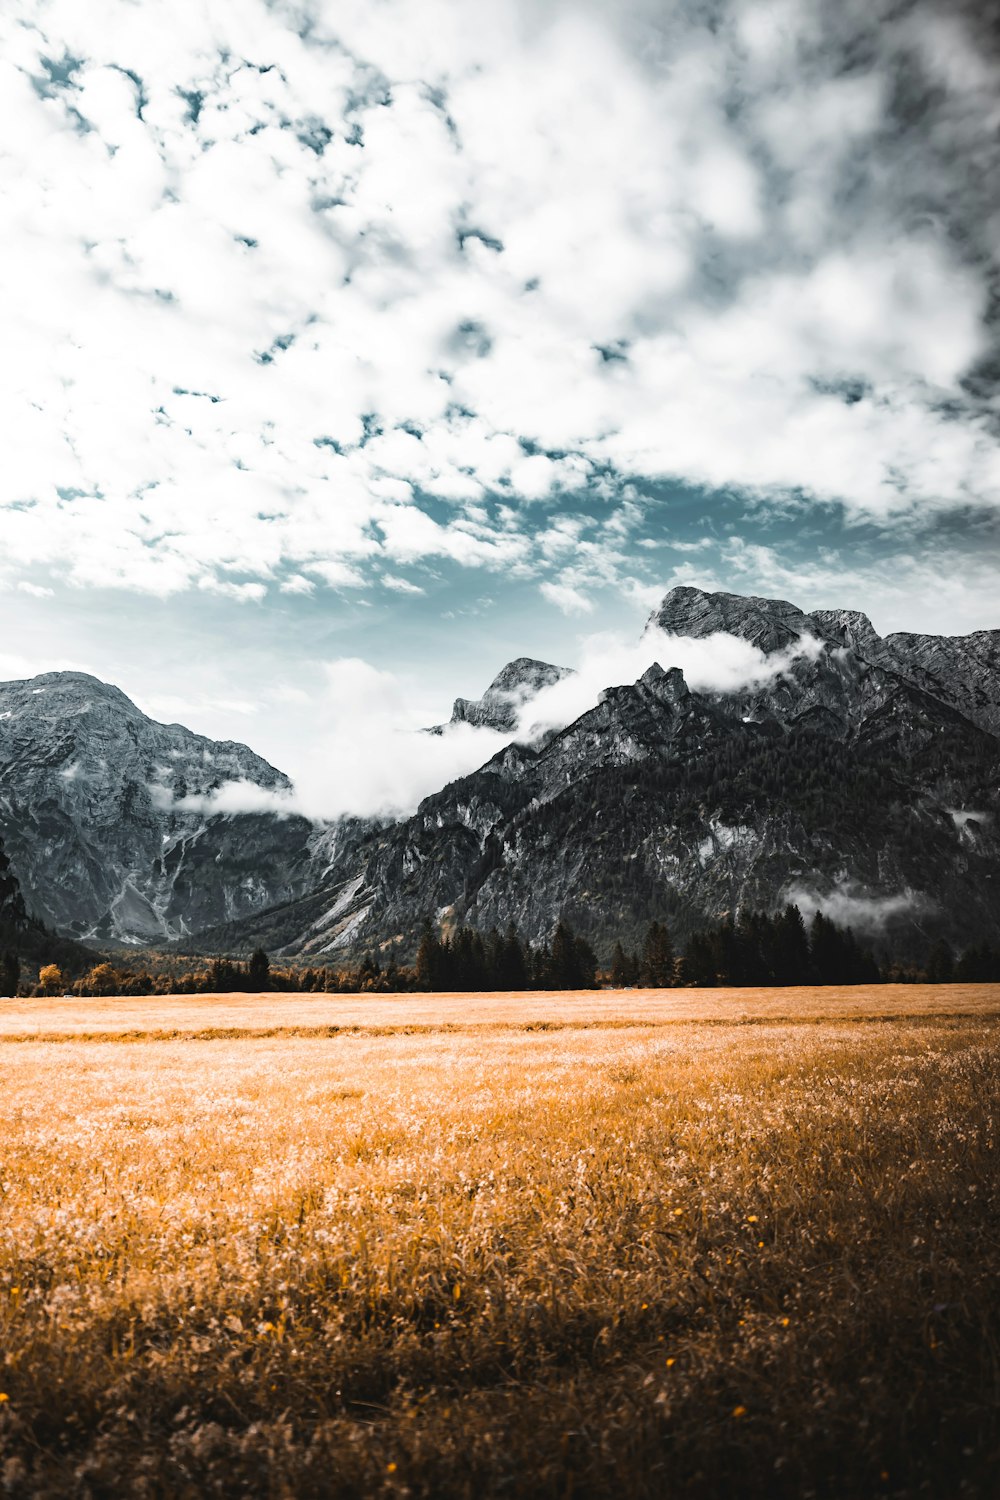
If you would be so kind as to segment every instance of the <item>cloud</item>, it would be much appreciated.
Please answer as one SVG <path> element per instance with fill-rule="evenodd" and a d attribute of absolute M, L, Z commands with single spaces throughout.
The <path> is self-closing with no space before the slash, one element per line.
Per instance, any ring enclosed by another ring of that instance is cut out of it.
<path fill-rule="evenodd" d="M 746 640 L 720 632 L 698 639 L 675 636 L 654 628 L 646 631 L 638 642 L 600 635 L 583 639 L 573 675 L 547 687 L 523 707 L 517 732 L 531 739 L 551 728 L 561 728 L 597 704 L 604 688 L 634 682 L 656 661 L 665 669 L 680 667 L 691 691 L 723 694 L 743 687 L 763 685 L 782 674 L 795 659 L 816 657 L 821 644 L 807 636 L 785 650 L 767 655 Z"/>
<path fill-rule="evenodd" d="M 423 595 L 426 591 L 421 587 L 404 578 L 389 574 L 385 574 L 382 578 L 382 583 L 384 587 L 396 592 L 414 595 Z"/>
<path fill-rule="evenodd" d="M 773 679 L 798 656 L 814 654 L 818 646 L 809 639 L 769 657 L 745 641 L 721 633 L 698 641 L 650 630 L 637 643 L 601 635 L 582 639 L 575 673 L 523 702 L 516 731 L 504 734 L 460 722 L 433 736 L 422 729 L 440 715 L 433 705 L 419 700 L 409 680 L 357 656 L 325 662 L 311 696 L 285 690 L 283 711 L 301 724 L 292 791 L 271 791 L 246 782 L 228 783 L 213 793 L 189 796 L 176 805 L 204 815 L 273 812 L 281 816 L 299 814 L 320 822 L 346 815 L 377 818 L 410 815 L 422 799 L 451 781 L 476 770 L 513 739 L 535 739 L 548 730 L 564 726 L 597 704 L 604 688 L 635 680 L 654 662 L 682 668 L 693 690 L 723 692 Z M 198 705 L 158 697 L 145 704 L 153 712 L 170 718 L 196 714 Z M 256 704 L 232 703 L 232 712 L 254 713 Z M 154 787 L 161 801 L 171 793 Z"/>
<path fill-rule="evenodd" d="M 830 892 L 822 893 L 803 885 L 793 885 L 782 899 L 797 906 L 806 920 L 810 920 L 818 912 L 840 925 L 870 936 L 883 932 L 895 919 L 917 915 L 933 909 L 935 904 L 925 893 L 910 890 L 888 895 L 868 895 L 852 890 L 848 883 L 842 882 Z"/>
<path fill-rule="evenodd" d="M 547 581 L 540 585 L 540 594 L 565 614 L 570 615 L 591 613 L 594 607 L 593 600 L 574 587 Z"/>
<path fill-rule="evenodd" d="M 994 108 L 1000 72 L 967 15 L 922 3 L 725 0 L 708 7 L 513 0 L 470 9 L 445 0 L 304 0 L 296 6 L 244 0 L 216 12 L 194 4 L 11 0 L 0 84 L 1 304 L 8 357 L 0 367 L 0 401 L 10 420 L 0 492 L 3 573 L 15 579 L 47 569 L 77 588 L 124 588 L 161 597 L 201 587 L 252 603 L 272 590 L 359 589 L 390 566 L 443 557 L 467 568 L 545 578 L 549 557 L 537 538 L 536 511 L 582 514 L 581 495 L 666 477 L 747 497 L 843 507 L 849 517 L 926 524 L 961 507 L 1000 508 L 989 297 L 996 216 L 986 188 L 996 163 Z M 563 606 L 621 575 L 631 561 L 584 531 L 566 534 L 565 562 L 586 570 L 586 582 L 559 577 Z M 658 523 L 641 505 L 636 532 Z"/>

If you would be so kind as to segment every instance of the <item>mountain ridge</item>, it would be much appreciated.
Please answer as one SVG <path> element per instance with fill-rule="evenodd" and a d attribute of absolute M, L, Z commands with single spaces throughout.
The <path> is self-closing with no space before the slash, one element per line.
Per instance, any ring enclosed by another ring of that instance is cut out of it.
<path fill-rule="evenodd" d="M 749 906 L 772 908 L 795 893 L 806 907 L 835 909 L 871 935 L 918 947 L 937 935 L 977 937 L 1000 918 L 997 767 L 1000 756 L 1000 630 L 947 638 L 906 633 L 881 638 L 865 613 L 847 609 L 802 610 L 791 602 L 679 586 L 651 613 L 644 638 L 658 657 L 633 683 L 610 684 L 584 714 L 530 744 L 512 739 L 481 767 L 425 798 L 411 816 L 377 824 L 355 818 L 317 827 L 294 817 L 186 811 L 231 779 L 285 792 L 289 778 L 236 742 L 209 742 L 179 726 L 155 725 L 118 690 L 77 673 L 0 686 L 0 829 L 29 898 L 43 889 L 45 918 L 90 937 L 192 945 L 210 951 L 265 945 L 315 958 L 396 942 L 411 948 L 423 918 L 488 926 L 513 920 L 531 941 L 544 940 L 562 914 L 599 946 L 664 914 L 683 932 Z M 480 723 L 513 736 L 522 705 L 569 670 L 523 656 L 502 667 L 480 700 L 458 699 L 451 723 Z M 677 637 L 707 640 L 721 633 L 754 645 L 767 669 L 736 689 L 693 691 L 669 653 Z M 61 692 L 69 701 L 48 738 L 31 734 Z M 112 870 L 102 885 L 94 866 L 103 859 Z M 48 892 L 58 878 L 62 905 Z M 107 768 L 112 739 L 116 774 Z"/>

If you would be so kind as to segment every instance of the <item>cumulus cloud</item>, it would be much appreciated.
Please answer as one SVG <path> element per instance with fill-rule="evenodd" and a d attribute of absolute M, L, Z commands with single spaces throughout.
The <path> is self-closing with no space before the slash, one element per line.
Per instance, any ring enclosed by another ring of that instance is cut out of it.
<path fill-rule="evenodd" d="M 565 614 L 570 615 L 591 613 L 594 607 L 593 599 L 585 594 L 579 589 L 569 585 L 546 581 L 541 584 L 540 591 L 543 597 L 553 604 Z"/>
<path fill-rule="evenodd" d="M 931 519 L 961 506 L 1000 506 L 989 299 L 996 211 L 982 197 L 996 158 L 995 108 L 1000 72 L 964 14 L 921 3 L 734 0 L 666 7 L 644 0 L 506 0 L 473 8 L 453 0 L 242 0 L 232 5 L 11 0 L 0 23 L 0 201 L 4 223 L 0 307 L 5 334 L 0 393 L 9 433 L 0 483 L 3 570 L 15 577 L 48 568 L 77 587 L 125 587 L 161 597 L 199 586 L 252 605 L 270 590 L 351 589 L 426 558 L 539 578 L 558 607 L 580 608 L 581 578 L 549 577 L 553 556 L 535 536 L 535 509 L 578 514 L 580 494 L 658 476 L 755 496 L 844 506 L 850 517 Z M 557 559 L 598 585 L 627 574 L 612 537 L 577 532 Z"/>

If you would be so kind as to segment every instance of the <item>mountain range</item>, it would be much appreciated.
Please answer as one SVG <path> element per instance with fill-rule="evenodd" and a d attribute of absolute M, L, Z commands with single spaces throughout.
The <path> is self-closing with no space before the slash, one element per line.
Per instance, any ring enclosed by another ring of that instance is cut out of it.
<path fill-rule="evenodd" d="M 266 807 L 292 792 L 288 778 L 242 744 L 211 742 L 177 725 L 156 725 L 115 688 L 79 673 L 56 673 L 0 686 L 0 832 L 29 907 L 48 924 L 87 941 L 234 952 L 257 945 L 329 962 L 394 940 L 409 950 L 424 919 L 487 928 L 513 921 L 533 942 L 546 939 L 561 915 L 602 950 L 617 936 L 632 942 L 652 917 L 666 918 L 680 935 L 743 908 L 773 909 L 790 900 L 853 926 L 874 943 L 917 954 L 942 935 L 960 946 L 994 936 L 1000 924 L 1000 792 L 1000 630 L 955 637 L 877 633 L 865 615 L 853 610 L 802 611 L 789 602 L 680 587 L 669 592 L 648 621 L 649 666 L 635 682 L 607 686 L 598 702 L 567 725 L 519 740 L 525 706 L 569 671 L 528 657 L 507 664 L 479 699 L 457 698 L 450 724 L 486 725 L 511 738 L 484 766 L 426 798 L 410 817 L 388 821 L 348 819 L 321 825 Z M 678 638 L 746 643 L 768 660 L 746 685 L 694 692 L 670 657 Z M 225 789 L 235 783 L 261 791 L 260 812 L 227 813 Z"/>

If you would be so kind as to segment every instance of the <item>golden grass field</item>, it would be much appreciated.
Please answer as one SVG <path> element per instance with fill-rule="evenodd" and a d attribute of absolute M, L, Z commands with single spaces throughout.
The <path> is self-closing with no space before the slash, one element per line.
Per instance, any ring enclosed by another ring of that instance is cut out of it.
<path fill-rule="evenodd" d="M 287 996 L 6 1002 L 0 1019 L 0 1494 L 16 1496 L 527 1497 L 991 1497 L 1000 1476 L 1000 1032 L 1000 987 L 878 987 L 870 990 L 601 992 L 572 996 Z"/>

